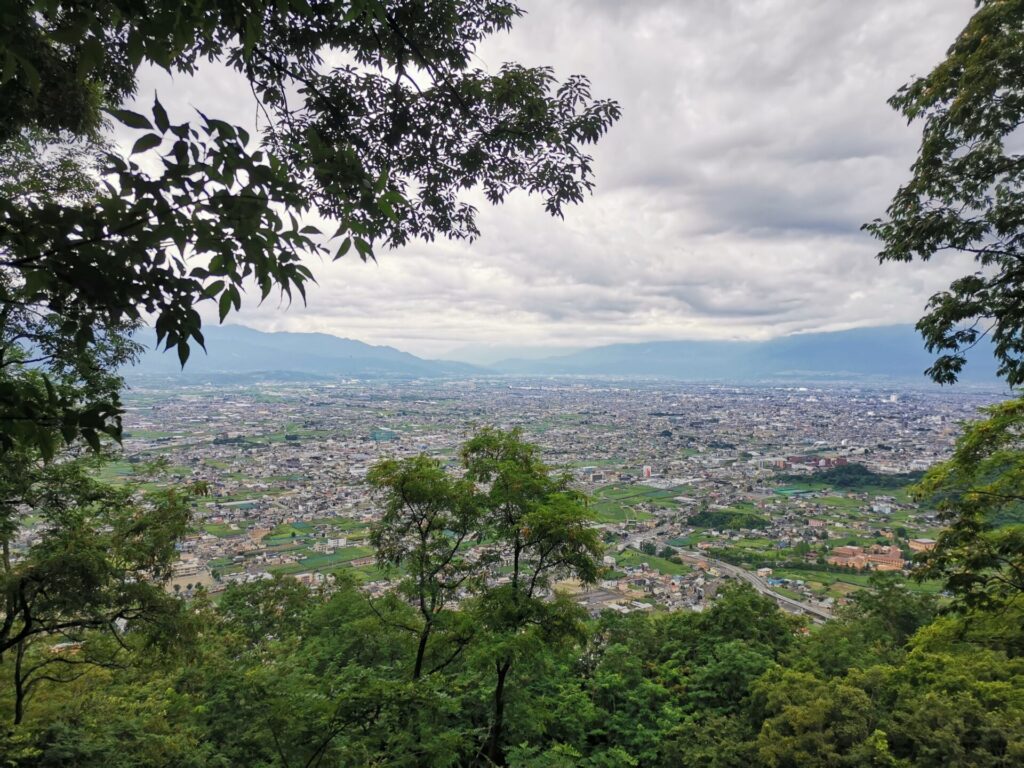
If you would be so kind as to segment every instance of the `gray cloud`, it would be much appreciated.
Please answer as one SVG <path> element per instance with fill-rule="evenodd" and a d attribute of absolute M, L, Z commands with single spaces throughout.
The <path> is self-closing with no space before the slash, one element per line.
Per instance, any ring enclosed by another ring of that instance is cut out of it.
<path fill-rule="evenodd" d="M 595 94 L 621 100 L 624 118 L 594 151 L 599 185 L 595 195 L 560 221 L 546 217 L 538 200 L 519 194 L 497 210 L 481 204 L 482 239 L 473 244 L 438 242 L 381 254 L 377 265 L 351 260 L 311 265 L 319 280 L 306 307 L 246 304 L 238 321 L 264 329 L 321 330 L 436 356 L 453 349 L 506 345 L 576 347 L 613 342 L 681 338 L 763 338 L 796 331 L 835 329 L 916 320 L 929 296 L 970 267 L 966 260 L 947 256 L 925 265 L 877 265 L 876 246 L 858 227 L 883 211 L 912 161 L 920 132 L 887 107 L 886 100 L 903 82 L 935 65 L 974 9 L 971 0 L 711 0 L 675 1 L 563 0 L 557 3 L 523 0 L 529 13 L 511 34 L 490 41 L 478 53 L 478 64 L 494 69 L 504 60 L 554 65 L 561 76 L 582 71 L 591 77 Z M 149 101 L 154 87 L 179 118 L 194 106 L 251 123 L 256 109 L 248 90 L 224 69 L 208 67 L 188 81 L 152 73 L 140 90 L 140 101 Z"/>

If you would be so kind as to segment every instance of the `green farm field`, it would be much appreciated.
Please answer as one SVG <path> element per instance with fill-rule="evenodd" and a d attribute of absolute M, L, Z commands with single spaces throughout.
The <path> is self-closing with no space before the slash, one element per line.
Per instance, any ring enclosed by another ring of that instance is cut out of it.
<path fill-rule="evenodd" d="M 871 575 L 866 573 L 837 573 L 787 568 L 774 570 L 773 576 L 779 578 L 785 578 L 793 580 L 802 580 L 813 590 L 819 591 L 823 590 L 834 597 L 842 596 L 852 591 L 847 587 L 862 588 L 869 588 Z M 905 585 L 911 591 L 929 594 L 939 594 L 942 590 L 942 583 L 934 581 L 918 582 L 907 580 Z"/>
<path fill-rule="evenodd" d="M 669 489 L 665 490 L 636 485 L 613 484 L 599 488 L 594 492 L 591 507 L 599 522 L 607 523 L 622 522 L 628 520 L 646 520 L 652 517 L 648 512 L 634 508 L 641 503 L 665 509 L 675 508 L 677 504 L 672 501 L 673 497 L 690 489 Z"/>
<path fill-rule="evenodd" d="M 627 567 L 637 567 L 646 562 L 650 568 L 668 575 L 683 575 L 693 570 L 690 566 L 673 562 L 657 556 L 649 555 L 633 549 L 627 549 L 622 552 L 615 554 L 617 568 Z"/>
<path fill-rule="evenodd" d="M 332 554 L 310 554 L 307 558 L 296 563 L 271 567 L 270 570 L 275 573 L 288 574 L 309 571 L 322 571 L 346 564 L 356 559 L 372 555 L 374 550 L 368 547 L 345 547 L 336 551 Z"/>

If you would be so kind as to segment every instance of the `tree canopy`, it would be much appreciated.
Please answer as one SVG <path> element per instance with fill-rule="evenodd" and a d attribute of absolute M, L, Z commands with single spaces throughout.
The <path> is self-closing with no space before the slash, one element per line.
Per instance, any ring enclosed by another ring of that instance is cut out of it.
<path fill-rule="evenodd" d="M 1020 0 L 978 0 L 978 10 L 949 50 L 946 58 L 928 74 L 902 87 L 889 103 L 910 121 L 923 121 L 923 135 L 910 180 L 898 189 L 885 216 L 865 226 L 883 244 L 880 261 L 926 261 L 946 251 L 973 254 L 978 270 L 953 281 L 948 289 L 932 296 L 918 326 L 929 350 L 939 355 L 926 374 L 939 383 L 954 383 L 966 363 L 965 353 L 987 336 L 993 340 L 1000 373 L 1012 387 L 1024 383 L 1024 159 L 1017 136 L 1024 117 L 1024 5 Z"/>
<path fill-rule="evenodd" d="M 494 674 L 493 705 L 485 753 L 493 763 L 502 761 L 505 747 L 505 712 L 514 664 L 535 658 L 541 646 L 570 642 L 582 634 L 580 608 L 552 591 L 554 579 L 571 578 L 593 584 L 602 548 L 581 495 L 568 487 L 568 478 L 542 463 L 537 446 L 524 442 L 520 432 L 487 427 L 466 442 L 461 450 L 462 478 L 452 477 L 439 462 L 424 456 L 378 462 L 369 473 L 370 483 L 381 492 L 385 508 L 371 535 L 379 563 L 399 572 L 395 590 L 419 613 L 417 622 L 395 621 L 394 626 L 417 637 L 412 679 L 441 672 L 464 655 Z M 424 665 L 436 636 L 445 644 L 429 665 Z M 495 580 L 494 567 L 507 563 L 508 577 Z M 471 545 L 478 550 L 471 558 L 465 550 Z"/>
<path fill-rule="evenodd" d="M 563 643 L 535 643 L 510 672 L 505 715 L 505 751 L 498 761 L 518 768 L 705 765 L 727 768 L 870 766 L 1014 766 L 1024 755 L 1024 713 L 1019 694 L 1024 678 L 1024 661 L 1005 646 L 978 646 L 959 617 L 934 618 L 934 601 L 883 584 L 877 598 L 856 603 L 818 632 L 805 633 L 798 622 L 744 585 L 726 588 L 704 613 L 641 612 L 624 616 L 610 612 L 580 623 L 581 633 Z M 176 764 L 203 768 L 231 764 L 277 766 L 378 765 L 493 766 L 481 748 L 490 731 L 493 673 L 470 648 L 441 672 L 412 681 L 407 672 L 416 652 L 416 636 L 393 631 L 392 622 L 416 620 L 416 607 L 398 602 L 379 614 L 352 583 L 342 578 L 329 593 L 313 592 L 289 579 L 229 587 L 217 608 L 201 598 L 191 604 L 202 630 L 187 657 L 155 660 L 140 654 L 137 663 L 122 667 L 90 667 L 87 675 L 63 685 L 41 685 L 21 727 L 0 732 L 0 749 L 9 765 L 127 766 Z M 0 714 L 7 715 L 13 703 L 7 688 L 0 690 Z M 909 620 L 891 623 L 890 610 Z M 489 642 L 480 637 L 480 650 L 489 655 Z"/>
<path fill-rule="evenodd" d="M 939 383 L 954 383 L 966 363 L 966 352 L 989 336 L 1000 365 L 998 372 L 1012 388 L 1024 384 L 1024 163 L 1019 137 L 1024 118 L 1024 3 L 1019 0 L 978 0 L 977 10 L 937 67 L 902 88 L 889 102 L 911 121 L 923 121 L 923 136 L 910 181 L 898 190 L 884 218 L 865 226 L 883 243 L 880 261 L 928 260 L 944 251 L 972 254 L 978 269 L 931 298 L 918 326 L 929 350 L 939 355 L 926 374 Z M 933 549 L 920 555 L 920 576 L 942 578 L 962 611 L 1009 609 L 1021 598 L 1024 543 L 1021 426 L 1024 416 L 1019 398 L 988 408 L 979 421 L 967 425 L 951 459 L 932 468 L 914 490 L 922 501 L 937 506 L 946 525 Z"/>
<path fill-rule="evenodd" d="M 942 578 L 956 595 L 958 605 L 963 608 L 1003 609 L 1021 600 L 1024 595 L 1024 447 L 1020 430 L 1024 422 L 1024 399 L 1014 399 L 986 408 L 986 418 L 967 425 L 951 459 L 932 468 L 915 490 L 919 497 L 939 509 L 946 527 L 939 535 L 935 549 L 921 554 L 921 575 Z"/>
<path fill-rule="evenodd" d="M 302 260 L 312 255 L 374 257 L 374 246 L 397 247 L 415 238 L 478 236 L 472 189 L 496 204 L 517 188 L 541 196 L 549 213 L 561 215 L 565 205 L 578 202 L 593 185 L 593 167 L 583 147 L 598 140 L 620 115 L 616 102 L 592 99 L 587 79 L 575 75 L 559 83 L 549 68 L 508 63 L 492 74 L 473 66 L 472 54 L 488 36 L 509 29 L 521 9 L 506 0 L 450 0 L 430 4 L 414 0 L 260 0 L 245 3 L 105 0 L 72 4 L 35 0 L 14 5 L 0 16 L 0 96 L 6 108 L 0 122 L 0 139 L 17 144 L 33 132 L 77 138 L 96 138 L 107 116 L 137 133 L 129 157 L 110 150 L 101 155 L 98 193 L 82 199 L 0 198 L 0 271 L 20 303 L 61 318 L 60 331 L 84 351 L 99 343 L 96 330 L 153 320 L 159 340 L 186 361 L 193 343 L 203 344 L 199 304 L 215 302 L 221 319 L 240 306 L 244 288 L 253 285 L 262 299 L 278 288 L 286 297 L 302 297 L 313 274 Z M 257 138 L 222 115 L 171 116 L 156 97 L 146 115 L 124 109 L 143 66 L 154 65 L 175 73 L 194 74 L 205 60 L 223 63 L 250 88 L 264 118 Z M 119 432 L 116 401 L 93 402 L 85 419 L 65 418 L 73 408 L 21 386 L 4 397 L 4 424 L 37 427 L 51 410 L 66 429 L 34 438 Z"/>
<path fill-rule="evenodd" d="M 129 337 L 136 324 L 128 321 L 109 322 L 99 319 L 89 327 L 90 343 L 82 345 L 58 309 L 37 303 L 31 284 L 13 269 L 0 267 L 0 454 L 19 448 L 36 450 L 45 458 L 51 458 L 61 445 L 81 437 L 97 450 L 102 433 L 116 434 L 120 428 L 119 367 L 134 361 L 139 348 Z M 94 174 L 105 146 L 92 140 L 32 131 L 0 144 L 0 198 L 10 209 L 25 213 L 34 207 L 88 205 L 95 197 L 97 183 Z"/>

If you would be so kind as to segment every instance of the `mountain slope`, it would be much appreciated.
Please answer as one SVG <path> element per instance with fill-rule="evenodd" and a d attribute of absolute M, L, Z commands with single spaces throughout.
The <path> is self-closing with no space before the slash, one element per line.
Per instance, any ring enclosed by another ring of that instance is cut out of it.
<path fill-rule="evenodd" d="M 934 361 L 912 326 L 889 326 L 828 333 L 798 334 L 763 342 L 676 341 L 607 345 L 549 358 L 504 360 L 486 369 L 461 362 L 429 360 L 386 346 L 376 346 L 323 333 L 266 333 L 236 325 L 204 327 L 208 352 L 195 348 L 183 373 L 175 355 L 149 349 L 139 365 L 125 371 L 128 378 L 155 377 L 185 380 L 208 378 L 244 380 L 260 374 L 286 378 L 399 378 L 467 376 L 501 373 L 515 375 L 577 375 L 658 377 L 692 381 L 813 380 L 849 380 L 872 377 L 927 384 L 923 371 Z M 996 383 L 994 360 L 990 343 L 974 350 L 962 380 L 968 382 Z M 153 331 L 147 328 L 137 339 L 148 346 L 154 345 Z"/>
<path fill-rule="evenodd" d="M 465 363 L 426 360 L 388 346 L 374 346 L 358 341 L 321 333 L 266 333 L 241 326 L 228 325 L 203 327 L 207 352 L 195 347 L 183 373 L 175 355 L 152 349 L 155 341 L 152 329 L 144 330 L 136 340 L 149 347 L 139 364 L 125 372 L 129 377 L 150 376 L 236 376 L 261 373 L 290 374 L 317 377 L 353 376 L 358 377 L 430 377 L 472 374 L 481 370 Z"/>
<path fill-rule="evenodd" d="M 925 350 L 921 338 L 912 326 L 887 326 L 826 333 L 798 334 L 761 342 L 675 341 L 608 345 L 566 355 L 537 360 L 506 360 L 492 366 L 498 371 L 515 374 L 649 376 L 689 380 L 814 379 L 839 379 L 869 376 L 926 382 L 923 372 L 935 358 Z M 979 345 L 970 357 L 962 380 L 994 382 L 996 366 L 990 345 Z"/>

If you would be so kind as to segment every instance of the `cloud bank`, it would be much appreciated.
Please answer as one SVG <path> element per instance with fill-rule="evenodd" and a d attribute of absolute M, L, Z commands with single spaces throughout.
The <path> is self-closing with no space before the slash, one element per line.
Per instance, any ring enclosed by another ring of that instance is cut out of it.
<path fill-rule="evenodd" d="M 539 200 L 516 194 L 500 208 L 481 207 L 482 238 L 472 244 L 440 242 L 381 253 L 377 265 L 352 258 L 310 265 L 318 279 L 306 306 L 246 303 L 235 321 L 264 330 L 324 331 L 425 355 L 482 359 L 521 347 L 574 348 L 606 343 L 677 339 L 762 339 L 789 333 L 908 322 L 918 319 L 929 296 L 972 267 L 969 260 L 951 256 L 923 265 L 877 265 L 875 244 L 859 227 L 883 212 L 914 157 L 920 131 L 891 110 L 885 101 L 902 83 L 933 68 L 974 10 L 971 0 L 819 0 L 662 0 L 562 0 L 557 3 L 523 0 L 528 13 L 510 34 L 492 40 L 478 52 L 479 66 L 495 70 L 504 60 L 553 65 L 560 76 L 587 73 L 596 96 L 617 98 L 624 116 L 595 150 L 598 189 L 584 204 L 568 211 L 564 222 L 547 217 Z M 210 65 L 188 80 L 150 73 L 142 81 L 139 101 L 148 103 L 154 90 L 178 118 L 195 106 L 245 123 L 256 118 L 254 98 L 231 73 Z"/>

